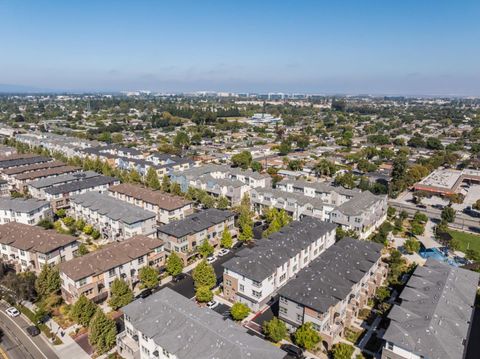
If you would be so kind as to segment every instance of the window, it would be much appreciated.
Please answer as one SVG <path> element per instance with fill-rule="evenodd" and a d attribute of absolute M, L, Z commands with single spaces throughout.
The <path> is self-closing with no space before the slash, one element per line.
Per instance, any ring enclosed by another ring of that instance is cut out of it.
<path fill-rule="evenodd" d="M 262 296 L 262 292 L 257 292 L 259 291 L 252 290 L 252 296 L 257 297 L 255 298 L 260 298 Z"/>
<path fill-rule="evenodd" d="M 84 278 L 78 281 L 78 286 L 81 286 L 79 287 L 86 285 L 87 281 L 86 278 Z"/>
<path fill-rule="evenodd" d="M 232 283 L 230 279 L 226 279 L 225 282 L 226 285 L 228 286 L 232 286 Z"/>
<path fill-rule="evenodd" d="M 116 272 L 115 274 L 115 268 L 111 269 L 109 271 L 109 277 L 111 277 L 115 276 Z"/>
<path fill-rule="evenodd" d="M 25 256 L 25 251 L 21 250 L 20 249 L 20 254 L 21 256 Z"/>
<path fill-rule="evenodd" d="M 239 290 L 242 292 L 244 292 L 245 288 L 244 290 L 244 285 L 242 284 L 239 285 Z"/>
<path fill-rule="evenodd" d="M 144 263 L 144 257 L 143 256 L 138 258 L 138 263 L 139 265 Z"/>
<path fill-rule="evenodd" d="M 297 320 L 298 322 L 302 322 L 303 318 L 303 315 L 299 314 L 297 314 Z"/>
<path fill-rule="evenodd" d="M 279 309 L 279 313 L 282 314 L 287 315 L 288 311 L 287 308 L 280 306 Z"/>
<path fill-rule="evenodd" d="M 285 280 L 286 276 L 285 272 L 284 274 L 281 275 L 279 279 L 280 282 L 283 282 Z"/>

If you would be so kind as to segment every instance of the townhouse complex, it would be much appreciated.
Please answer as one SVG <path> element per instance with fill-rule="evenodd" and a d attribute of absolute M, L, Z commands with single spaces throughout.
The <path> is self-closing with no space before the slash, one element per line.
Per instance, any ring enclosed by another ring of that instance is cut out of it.
<path fill-rule="evenodd" d="M 72 216 L 76 219 L 82 219 L 93 226 L 100 231 L 104 238 L 108 240 L 123 240 L 138 235 L 142 235 L 156 237 L 156 218 L 155 213 L 144 210 L 134 205 L 115 198 L 105 193 L 91 192 L 88 192 L 75 196 L 70 199 L 71 210 Z"/>
<path fill-rule="evenodd" d="M 247 170 L 243 170 L 227 166 L 215 165 L 205 165 L 180 172 L 173 172 L 171 175 L 172 182 L 178 183 L 182 191 L 186 192 L 189 187 L 203 190 L 214 197 L 226 197 L 229 201 L 231 206 L 238 206 L 245 194 L 250 194 L 251 188 L 266 187 L 271 187 L 271 180 L 270 176 Z"/>
<path fill-rule="evenodd" d="M 52 219 L 52 211 L 49 202 L 31 198 L 32 199 L 16 198 L 0 198 L 0 224 L 12 222 L 17 222 L 30 225 L 34 225 L 45 219 Z"/>
<path fill-rule="evenodd" d="M 96 302 L 101 301 L 109 297 L 111 284 L 116 278 L 121 278 L 131 286 L 138 282 L 138 274 L 141 267 L 150 266 L 159 268 L 165 264 L 165 255 L 163 241 L 145 236 L 135 236 L 120 242 L 111 243 L 96 251 L 60 264 L 59 269 L 60 273 L 62 297 L 68 303 L 73 303 L 82 295 Z"/>
<path fill-rule="evenodd" d="M 145 210 L 155 213 L 157 222 L 161 224 L 167 224 L 176 220 L 180 220 L 193 213 L 193 202 L 185 199 L 181 197 L 158 191 L 154 191 L 138 185 L 123 183 L 109 188 L 108 193 L 115 198 L 132 204 L 142 208 Z"/>
<path fill-rule="evenodd" d="M 225 298 L 233 302 L 237 301 L 248 305 L 252 310 L 257 311 L 275 295 L 277 291 L 328 248 L 335 243 L 335 231 L 336 225 L 313 218 L 304 218 L 299 221 L 295 221 L 260 242 L 252 249 L 246 248 L 241 250 L 236 256 L 223 264 L 224 294 Z"/>
<path fill-rule="evenodd" d="M 479 282 L 480 274 L 464 269 L 456 268 L 432 259 L 428 259 L 424 266 L 417 267 L 400 295 L 401 303 L 394 305 L 388 316 L 390 323 L 383 337 L 385 342 L 382 352 L 382 359 L 418 359 L 423 358 L 440 359 L 460 359 L 465 358 L 469 338 L 477 341 L 479 338 L 470 338 L 470 333 L 472 328 L 476 294 Z"/>
<path fill-rule="evenodd" d="M 197 255 L 196 247 L 207 241 L 215 247 L 217 247 L 223 232 L 226 228 L 232 233 L 232 237 L 236 237 L 236 231 L 234 227 L 234 213 L 230 211 L 215 209 L 207 209 L 203 211 L 189 215 L 183 219 L 158 227 L 158 237 L 165 242 L 165 249 L 169 252 L 175 252 L 186 264 L 189 258 Z"/>
<path fill-rule="evenodd" d="M 292 330 L 307 322 L 311 322 L 314 329 L 319 332 L 326 348 L 330 348 L 344 334 L 344 330 L 351 325 L 353 321 L 358 315 L 359 310 L 367 304 L 368 299 L 373 297 L 377 289 L 383 282 L 387 274 L 387 266 L 381 259 L 382 244 L 357 240 L 347 237 L 328 248 L 307 266 L 300 271 L 297 276 L 283 286 L 279 291 L 279 316 Z"/>
<path fill-rule="evenodd" d="M 40 227 L 28 225 L 16 222 L 12 222 L 0 225 L 0 250 L 2 261 L 6 264 L 12 265 L 16 271 L 27 271 L 40 272 L 43 265 L 48 264 L 56 264 L 74 259 L 78 247 L 78 243 L 75 237 L 58 233 L 54 230 L 46 230 Z"/>
<path fill-rule="evenodd" d="M 229 320 L 225 320 L 221 315 L 207 308 L 200 308 L 192 301 L 175 292 L 169 288 L 165 288 L 145 299 L 141 299 L 131 303 L 121 309 L 124 315 L 125 331 L 117 335 L 117 346 L 121 356 L 127 359 L 148 359 L 152 358 L 171 359 L 186 359 L 209 358 L 236 359 L 242 358 L 259 359 L 284 359 L 285 353 L 281 349 L 255 336 L 248 334 L 246 329 Z"/>

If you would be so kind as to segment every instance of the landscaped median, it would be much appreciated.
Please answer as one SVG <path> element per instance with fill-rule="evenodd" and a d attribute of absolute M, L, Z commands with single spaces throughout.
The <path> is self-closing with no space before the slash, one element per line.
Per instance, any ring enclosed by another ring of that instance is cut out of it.
<path fill-rule="evenodd" d="M 58 345 L 63 344 L 62 340 L 52 332 L 48 326 L 42 323 L 37 324 L 37 326 L 54 345 Z M 23 314 L 33 323 L 35 324 L 36 322 L 35 314 L 28 308 L 18 303 L 15 307 Z"/>

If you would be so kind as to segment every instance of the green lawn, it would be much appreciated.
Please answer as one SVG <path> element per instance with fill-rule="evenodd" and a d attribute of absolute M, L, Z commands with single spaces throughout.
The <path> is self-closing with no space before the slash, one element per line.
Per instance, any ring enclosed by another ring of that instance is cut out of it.
<path fill-rule="evenodd" d="M 459 250 L 463 252 L 464 252 L 468 249 L 472 249 L 477 251 L 480 252 L 480 236 L 474 234 L 458 231 L 452 230 L 447 231 L 452 235 L 453 238 L 456 238 L 461 242 Z"/>

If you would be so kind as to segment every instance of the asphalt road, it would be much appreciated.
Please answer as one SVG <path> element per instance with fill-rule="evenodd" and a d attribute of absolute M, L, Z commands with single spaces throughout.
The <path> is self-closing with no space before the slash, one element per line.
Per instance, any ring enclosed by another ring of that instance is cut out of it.
<path fill-rule="evenodd" d="M 9 307 L 2 302 L 0 305 L 0 327 L 5 335 L 1 339 L 1 345 L 11 359 L 55 359 L 59 358 L 41 336 L 31 337 L 25 332 L 26 328 L 31 325 L 28 321 L 21 316 L 13 318 L 9 317 L 5 312 L 5 309 Z"/>
<path fill-rule="evenodd" d="M 167 286 L 169 287 L 178 293 L 189 299 L 193 298 L 195 295 L 195 290 L 191 271 L 185 274 L 187 274 L 186 278 L 176 283 L 170 282 L 160 288 Z M 222 257 L 218 257 L 216 261 L 212 265 L 215 271 L 217 279 L 217 285 L 223 282 L 223 269 L 222 264 L 234 257 L 235 253 L 243 248 L 243 247 L 232 249 L 228 254 Z"/>

